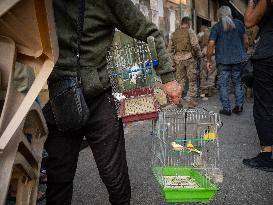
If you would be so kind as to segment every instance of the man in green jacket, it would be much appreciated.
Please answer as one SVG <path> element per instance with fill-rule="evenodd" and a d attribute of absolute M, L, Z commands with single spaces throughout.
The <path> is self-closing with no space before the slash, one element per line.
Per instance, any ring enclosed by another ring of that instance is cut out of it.
<path fill-rule="evenodd" d="M 181 97 L 181 88 L 175 80 L 174 71 L 165 48 L 164 41 L 156 26 L 152 23 L 146 20 L 142 13 L 138 10 L 130 0 L 85 0 L 84 22 L 81 38 L 81 46 L 79 52 L 77 50 L 77 20 L 79 11 L 78 6 L 83 0 L 54 0 L 54 10 L 60 53 L 59 59 L 51 76 L 49 82 L 61 80 L 65 76 L 76 75 L 78 69 L 80 73 L 85 97 L 90 111 L 90 118 L 84 127 L 79 130 L 72 132 L 59 132 L 56 126 L 50 106 L 46 106 L 44 113 L 49 129 L 49 134 L 46 145 L 49 156 L 47 163 L 47 172 L 48 176 L 47 191 L 47 205 L 67 205 L 71 204 L 73 188 L 73 181 L 77 165 L 78 157 L 82 140 L 84 136 L 87 140 L 92 150 L 99 172 L 101 178 L 109 193 L 109 200 L 112 205 L 130 205 L 131 191 L 126 158 L 124 135 L 122 122 L 117 117 L 115 105 L 111 92 L 111 88 L 108 74 L 106 68 L 106 54 L 111 45 L 114 33 L 116 28 L 134 38 L 144 41 L 150 36 L 154 36 L 160 66 L 156 71 L 161 78 L 164 85 L 164 89 L 171 103 L 179 104 Z"/>

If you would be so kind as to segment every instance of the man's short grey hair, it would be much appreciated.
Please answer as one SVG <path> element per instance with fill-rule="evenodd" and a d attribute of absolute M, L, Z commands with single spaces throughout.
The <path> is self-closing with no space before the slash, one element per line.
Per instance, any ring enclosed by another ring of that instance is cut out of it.
<path fill-rule="evenodd" d="M 230 7 L 226 6 L 221 6 L 218 10 L 218 17 L 221 22 L 222 22 L 224 29 L 224 31 L 228 31 L 232 30 L 236 28 L 235 24 L 233 20 L 232 13 Z"/>

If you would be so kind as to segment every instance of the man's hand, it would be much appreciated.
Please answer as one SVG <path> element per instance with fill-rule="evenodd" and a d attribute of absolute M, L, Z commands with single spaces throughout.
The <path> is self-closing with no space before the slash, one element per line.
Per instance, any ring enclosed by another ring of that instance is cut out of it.
<path fill-rule="evenodd" d="M 181 99 L 182 91 L 181 87 L 178 83 L 177 81 L 172 81 L 170 82 L 169 82 L 163 85 L 163 88 L 164 90 L 167 95 L 170 102 L 171 103 L 178 105 L 181 103 Z"/>
<path fill-rule="evenodd" d="M 208 72 L 211 72 L 212 68 L 212 63 L 208 61 L 207 64 L 207 68 Z"/>

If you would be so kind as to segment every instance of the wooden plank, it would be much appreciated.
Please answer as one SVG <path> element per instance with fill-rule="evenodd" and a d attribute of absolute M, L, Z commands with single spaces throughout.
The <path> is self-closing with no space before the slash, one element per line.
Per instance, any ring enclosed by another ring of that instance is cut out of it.
<path fill-rule="evenodd" d="M 37 134 L 41 136 L 42 137 L 47 135 L 48 133 L 48 129 L 46 125 L 46 122 L 43 115 L 41 107 L 37 102 L 34 102 L 31 109 L 28 113 L 26 117 L 26 120 L 24 126 L 24 133 L 29 133 L 34 135 Z"/>
<path fill-rule="evenodd" d="M 30 179 L 37 179 L 38 177 L 38 173 L 37 175 L 38 170 L 34 171 L 32 166 L 30 165 L 26 159 L 21 153 L 17 152 L 15 159 L 14 166 L 16 166 L 20 169 L 26 173 L 24 174 L 27 174 Z"/>
<path fill-rule="evenodd" d="M 21 0 L 1 0 L 0 3 L 0 17 L 4 14 L 12 7 Z"/>
<path fill-rule="evenodd" d="M 9 187 L 11 177 L 12 173 L 12 170 L 16 154 L 17 150 L 17 142 L 12 142 L 14 143 L 9 143 L 4 153 L 0 154 L 0 205 L 4 205 L 6 201 L 6 198 Z"/>
<path fill-rule="evenodd" d="M 30 204 L 30 200 L 31 192 L 33 188 L 33 180 L 29 180 L 27 177 L 22 174 L 19 179 L 18 181 L 17 188 L 16 201 L 16 205 L 28 205 Z"/>
<path fill-rule="evenodd" d="M 38 168 L 38 164 L 42 161 L 39 158 L 39 156 L 37 154 L 28 141 L 26 137 L 23 136 L 21 139 L 22 141 L 20 143 L 19 151 L 23 151 L 28 158 L 28 161 L 31 162 L 32 166 L 35 166 L 36 170 Z"/>
<path fill-rule="evenodd" d="M 54 63 L 50 60 L 46 60 L 41 70 L 23 101 L 4 132 L 0 138 L 0 153 L 4 150 L 8 143 L 11 139 L 15 132 L 18 128 L 20 124 L 23 120 L 27 114 L 31 106 L 35 100 L 43 86 L 46 82 L 53 69 Z"/>

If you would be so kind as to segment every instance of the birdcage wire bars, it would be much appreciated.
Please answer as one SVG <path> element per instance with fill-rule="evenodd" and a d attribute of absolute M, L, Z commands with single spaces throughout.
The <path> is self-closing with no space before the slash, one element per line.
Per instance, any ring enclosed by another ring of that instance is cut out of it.
<path fill-rule="evenodd" d="M 143 120 L 152 120 L 157 118 L 160 105 L 155 94 L 155 85 L 158 80 L 154 69 L 159 65 L 157 59 L 152 59 L 150 50 L 147 44 L 143 42 L 135 40 L 134 44 L 130 44 L 123 46 L 119 44 L 114 44 L 109 51 L 107 56 L 108 68 L 113 94 L 116 100 L 116 105 L 119 117 L 123 119 L 123 122 L 133 122 Z"/>
<path fill-rule="evenodd" d="M 218 189 L 215 183 L 222 183 L 223 177 L 219 162 L 220 156 L 218 131 L 222 121 L 217 113 L 207 111 L 203 109 L 163 109 L 159 114 L 158 120 L 154 122 L 152 152 L 152 168 L 156 181 L 159 183 L 161 190 L 165 196 L 166 201 L 171 202 L 207 202 L 213 199 Z"/>

